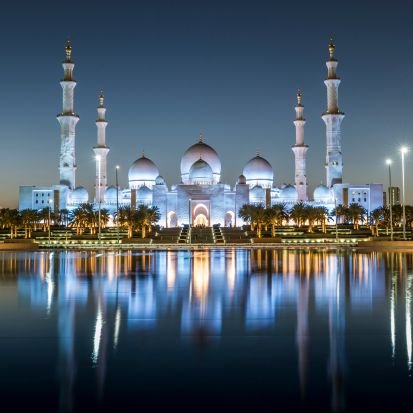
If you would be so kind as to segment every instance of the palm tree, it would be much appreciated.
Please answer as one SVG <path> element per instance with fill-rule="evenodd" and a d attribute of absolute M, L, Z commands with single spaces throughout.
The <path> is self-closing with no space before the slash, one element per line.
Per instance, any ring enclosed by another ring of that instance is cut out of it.
<path fill-rule="evenodd" d="M 250 204 L 244 204 L 239 210 L 238 216 L 244 220 L 249 225 L 253 224 L 252 223 L 251 220 L 253 212 L 254 206 Z"/>
<path fill-rule="evenodd" d="M 69 219 L 70 221 L 69 226 L 76 228 L 77 235 L 82 235 L 86 227 L 92 228 L 94 224 L 95 220 L 95 215 L 92 204 L 86 203 L 81 204 L 69 214 Z"/>
<path fill-rule="evenodd" d="M 258 205 L 254 205 L 252 211 L 251 222 L 255 225 L 258 238 L 261 238 L 261 234 L 262 226 L 265 222 L 266 217 L 265 212 L 265 207 L 260 204 Z"/>
<path fill-rule="evenodd" d="M 123 207 L 119 207 L 119 210 L 117 215 L 117 219 L 119 226 L 123 228 L 127 228 L 128 234 L 127 232 L 127 237 L 132 239 L 133 233 L 134 228 L 135 230 L 136 222 L 136 210 L 130 206 L 121 206 Z"/>
<path fill-rule="evenodd" d="M 159 221 L 160 217 L 159 209 L 156 206 L 150 207 L 140 204 L 136 211 L 136 217 L 137 225 L 141 227 L 142 238 L 146 238 L 146 228 L 150 233 L 152 225 Z"/>
<path fill-rule="evenodd" d="M 68 225 L 69 214 L 70 214 L 68 209 L 60 209 L 59 212 L 58 217 L 58 221 L 60 225 L 64 225 L 66 228 Z"/>
<path fill-rule="evenodd" d="M 337 224 L 342 223 L 348 223 L 349 217 L 349 211 L 348 207 L 341 205 L 343 204 L 338 204 L 333 210 L 331 214 L 331 215 L 336 217 L 337 223 Z M 341 217 L 341 221 L 340 219 Z"/>
<path fill-rule="evenodd" d="M 322 232 L 326 234 L 326 224 L 328 220 L 331 220 L 331 217 L 327 208 L 322 206 L 318 206 L 313 208 L 315 208 L 316 223 L 323 225 L 322 226 Z"/>
<path fill-rule="evenodd" d="M 17 237 L 17 230 L 19 222 L 20 216 L 19 211 L 16 209 L 4 208 L 0 210 L 0 224 L 3 229 L 7 229 L 6 228 L 10 229 L 10 238 L 14 238 Z"/>
<path fill-rule="evenodd" d="M 300 201 L 300 202 L 295 204 L 291 209 L 289 214 L 291 219 L 295 222 L 298 227 L 301 227 L 304 223 L 306 219 L 306 205 L 304 202 Z"/>
<path fill-rule="evenodd" d="M 278 219 L 277 213 L 275 209 L 272 207 L 265 209 L 265 224 L 267 225 L 271 225 L 271 236 L 274 237 L 275 237 L 275 226 L 277 225 Z"/>
<path fill-rule="evenodd" d="M 21 222 L 24 227 L 25 231 L 25 238 L 31 238 L 32 236 L 32 231 L 35 230 L 39 221 L 39 216 L 37 210 L 33 209 L 25 209 L 21 211 L 20 212 Z"/>
<path fill-rule="evenodd" d="M 47 230 L 51 223 L 49 221 L 49 206 L 38 211 L 38 216 L 40 224 L 41 223 L 43 232 L 44 231 L 48 231 Z"/>
<path fill-rule="evenodd" d="M 240 209 L 238 214 L 240 218 L 241 218 L 249 224 L 251 225 L 251 230 L 256 232 L 258 238 L 261 238 L 261 233 L 262 225 L 268 221 L 268 216 L 265 208 L 261 205 L 244 204 Z"/>
<path fill-rule="evenodd" d="M 353 203 L 348 206 L 349 213 L 353 226 L 354 229 L 357 230 L 359 229 L 360 222 L 363 223 L 367 212 L 362 206 L 356 203 Z"/>
<path fill-rule="evenodd" d="M 370 217 L 372 228 L 372 235 L 376 236 L 377 238 L 379 235 L 379 225 L 383 220 L 383 210 L 386 208 L 380 207 L 375 209 L 371 212 Z"/>

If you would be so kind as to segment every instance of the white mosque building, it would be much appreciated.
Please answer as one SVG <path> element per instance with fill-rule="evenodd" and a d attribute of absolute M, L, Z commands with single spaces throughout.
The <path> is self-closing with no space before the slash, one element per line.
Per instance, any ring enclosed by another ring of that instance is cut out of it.
<path fill-rule="evenodd" d="M 74 91 L 76 83 L 73 79 L 72 49 L 69 42 L 66 46 L 66 58 L 63 63 L 64 77 L 60 83 L 63 90 L 63 108 L 57 119 L 60 125 L 61 145 L 59 163 L 60 184 L 51 186 L 20 186 L 19 209 L 41 209 L 49 205 L 55 209 L 73 209 L 83 203 L 92 202 L 115 213 L 117 207 L 128 205 L 135 207 L 140 204 L 158 207 L 161 215 L 160 225 L 168 227 L 180 226 L 185 224 L 210 226 L 216 224 L 238 226 L 244 223 L 238 216 L 239 208 L 248 203 L 268 206 L 278 203 L 294 204 L 301 201 L 311 204 L 324 206 L 331 210 L 335 205 L 357 203 L 363 206 L 369 212 L 383 205 L 383 184 L 353 184 L 343 183 L 343 168 L 341 144 L 341 122 L 345 118 L 338 105 L 338 91 L 340 80 L 336 74 L 338 61 L 334 56 L 335 46 L 331 40 L 329 47 L 329 57 L 326 63 L 328 71 L 325 83 L 327 90 L 327 109 L 322 116 L 326 129 L 326 185 L 317 186 L 312 195 L 308 194 L 306 155 L 309 147 L 304 141 L 304 108 L 300 91 L 298 90 L 295 122 L 296 140 L 292 148 L 295 158 L 295 178 L 294 185 L 275 186 L 273 166 L 259 153 L 246 163 L 234 186 L 221 182 L 221 162 L 216 150 L 207 144 L 202 137 L 185 151 L 180 161 L 181 181 L 168 187 L 156 164 L 144 154 L 130 166 L 128 174 L 129 188 L 116 188 L 107 184 L 107 157 L 110 149 L 106 144 L 106 110 L 103 93 L 99 97 L 97 125 L 97 143 L 93 150 L 96 156 L 95 194 L 92 200 L 84 186 L 76 186 L 75 128 L 79 118 L 74 111 Z"/>

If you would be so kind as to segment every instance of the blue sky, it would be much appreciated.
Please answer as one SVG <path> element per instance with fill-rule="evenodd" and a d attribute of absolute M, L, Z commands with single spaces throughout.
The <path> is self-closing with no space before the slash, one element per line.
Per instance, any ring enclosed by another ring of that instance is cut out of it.
<path fill-rule="evenodd" d="M 413 57 L 413 27 L 410 20 L 412 7 L 408 2 L 394 1 L 383 6 L 371 1 L 322 2 L 228 1 L 161 1 L 129 2 L 21 2 L 3 7 L 0 19 L 0 71 L 3 80 L 0 96 L 0 206 L 17 206 L 18 185 L 46 185 L 58 183 L 59 125 L 54 116 L 61 110 L 61 78 L 65 39 L 72 38 L 76 85 L 75 108 L 81 117 L 76 130 L 77 183 L 92 190 L 94 178 L 93 147 L 96 141 L 96 108 L 99 89 L 104 88 L 108 112 L 107 142 L 110 147 L 108 176 L 111 184 L 115 178 L 114 166 L 120 164 L 120 184 L 127 186 L 127 169 L 142 151 L 155 162 L 169 185 L 179 182 L 180 157 L 202 131 L 206 141 L 216 149 L 222 161 L 223 182 L 234 184 L 244 165 L 258 150 L 273 165 L 276 185 L 293 182 L 294 160 L 291 148 L 295 138 L 293 121 L 296 88 L 302 89 L 307 122 L 305 139 L 310 148 L 308 154 L 308 177 L 311 188 L 325 181 L 325 127 L 320 117 L 326 106 L 325 86 L 327 47 L 330 36 L 334 36 L 339 63 L 338 73 L 342 80 L 339 93 L 340 107 L 346 114 L 342 127 L 345 181 L 354 183 L 387 182 L 386 157 L 394 158 L 393 176 L 395 184 L 400 184 L 401 176 L 398 148 L 403 144 L 412 147 L 412 153 L 406 157 L 407 201 L 413 203 L 413 184 L 410 180 L 413 152 L 411 108 Z"/>

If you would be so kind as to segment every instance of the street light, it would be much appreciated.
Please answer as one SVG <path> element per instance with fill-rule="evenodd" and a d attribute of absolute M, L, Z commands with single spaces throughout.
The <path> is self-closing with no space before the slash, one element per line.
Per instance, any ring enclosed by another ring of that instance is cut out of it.
<path fill-rule="evenodd" d="M 334 194 L 334 198 L 335 214 L 335 238 L 337 244 L 338 242 L 338 223 L 337 206 L 337 199 L 336 194 Z"/>
<path fill-rule="evenodd" d="M 99 245 L 101 241 L 101 157 L 102 156 L 98 155 L 96 156 L 98 171 L 98 193 L 97 191 L 98 199 L 98 235 Z"/>
<path fill-rule="evenodd" d="M 51 205 L 52 201 L 50 198 L 48 201 L 48 243 L 50 249 L 51 243 Z"/>
<path fill-rule="evenodd" d="M 405 180 L 404 159 L 404 155 L 408 152 L 408 148 L 403 146 L 400 150 L 401 154 L 402 166 L 402 203 L 403 223 L 402 221 L 403 227 L 403 239 L 406 240 L 406 224 L 405 203 Z"/>
<path fill-rule="evenodd" d="M 115 169 L 116 183 L 116 215 L 117 233 L 117 242 L 119 245 L 119 194 L 118 179 L 118 175 L 119 165 L 117 165 Z"/>
<path fill-rule="evenodd" d="M 392 186 L 391 179 L 391 168 L 392 160 L 390 159 L 386 159 L 386 163 L 388 166 L 389 185 L 388 190 L 389 203 L 390 221 L 390 233 L 391 239 L 393 242 L 393 230 L 392 211 L 392 205 L 391 186 Z"/>

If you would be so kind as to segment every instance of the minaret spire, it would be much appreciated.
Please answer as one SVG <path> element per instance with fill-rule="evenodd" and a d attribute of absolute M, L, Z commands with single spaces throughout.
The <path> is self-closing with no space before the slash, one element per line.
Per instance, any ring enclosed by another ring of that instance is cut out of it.
<path fill-rule="evenodd" d="M 341 141 L 341 123 L 344 118 L 344 113 L 339 110 L 338 103 L 338 89 L 341 81 L 336 72 L 338 63 L 337 59 L 334 57 L 335 49 L 335 44 L 331 37 L 329 45 L 329 57 L 326 63 L 328 72 L 327 78 L 324 82 L 327 88 L 327 109 L 322 118 L 326 126 L 326 183 L 327 187 L 331 187 L 337 183 L 342 183 L 343 169 Z"/>
<path fill-rule="evenodd" d="M 61 145 L 59 161 L 59 166 L 60 184 L 68 186 L 71 190 L 75 188 L 76 163 L 75 152 L 75 131 L 76 125 L 79 120 L 79 116 L 74 113 L 74 89 L 77 83 L 73 78 L 73 74 L 74 64 L 71 57 L 72 49 L 71 43 L 68 39 L 65 48 L 66 57 L 63 63 L 64 75 L 63 79 L 60 83 L 63 91 L 63 105 L 62 112 L 57 115 L 57 119 L 60 124 Z"/>
<path fill-rule="evenodd" d="M 297 98 L 297 104 L 295 107 L 296 117 L 294 123 L 296 131 L 296 143 L 292 147 L 295 157 L 295 185 L 297 192 L 297 201 L 308 201 L 308 196 L 307 191 L 308 187 L 306 173 L 306 154 L 309 146 L 304 143 L 304 126 L 306 122 L 303 116 L 304 107 L 302 104 L 302 95 L 299 89 L 296 96 Z"/>
<path fill-rule="evenodd" d="M 106 128 L 108 123 L 105 118 L 106 108 L 104 104 L 104 95 L 102 90 L 98 97 L 98 108 L 97 106 L 98 117 L 96 121 L 97 131 L 97 145 L 93 148 L 96 159 L 96 172 L 95 195 L 95 203 L 104 203 L 104 195 L 107 188 L 107 155 L 110 149 L 106 144 Z"/>

